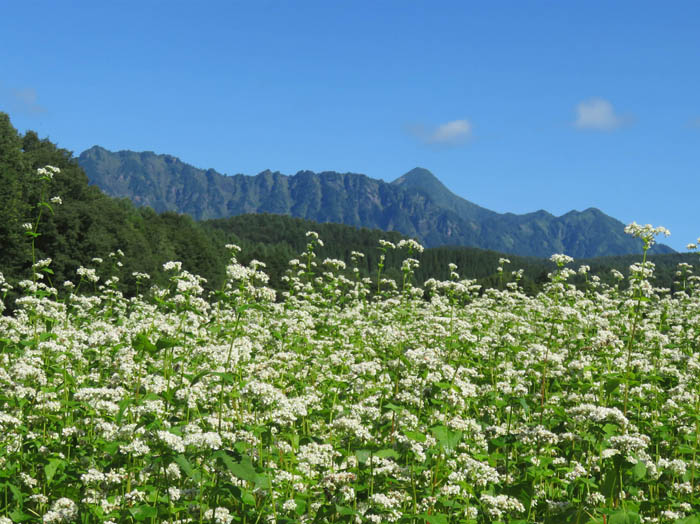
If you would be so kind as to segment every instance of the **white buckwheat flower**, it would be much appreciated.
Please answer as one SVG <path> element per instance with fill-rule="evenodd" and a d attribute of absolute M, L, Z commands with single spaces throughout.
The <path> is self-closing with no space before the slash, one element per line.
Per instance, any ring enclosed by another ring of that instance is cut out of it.
<path fill-rule="evenodd" d="M 78 509 L 76 503 L 67 498 L 60 498 L 52 505 L 51 510 L 46 513 L 43 518 L 44 523 L 49 524 L 66 522 L 70 522 L 78 516 Z"/>
<path fill-rule="evenodd" d="M 666 228 L 662 226 L 654 227 L 649 224 L 643 226 L 636 223 L 635 221 L 625 227 L 624 232 L 638 238 L 642 239 L 647 249 L 655 243 L 655 236 L 662 234 L 667 237 L 670 236 L 670 231 Z"/>
<path fill-rule="evenodd" d="M 556 254 L 551 255 L 550 260 L 553 262 L 557 264 L 557 266 L 562 267 L 567 264 L 571 262 L 573 262 L 573 258 L 567 255 L 563 254 L 558 254 L 554 253 Z"/>
<path fill-rule="evenodd" d="M 233 521 L 233 517 L 228 509 L 223 507 L 218 507 L 215 509 L 210 509 L 205 512 L 205 518 L 212 522 L 212 519 L 215 524 L 229 524 Z"/>

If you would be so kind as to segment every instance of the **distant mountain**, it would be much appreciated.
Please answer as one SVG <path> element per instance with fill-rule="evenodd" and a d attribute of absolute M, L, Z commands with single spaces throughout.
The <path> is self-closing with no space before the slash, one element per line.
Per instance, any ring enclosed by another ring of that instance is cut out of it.
<path fill-rule="evenodd" d="M 137 205 L 150 207 L 159 212 L 168 210 L 188 214 L 198 220 L 227 217 L 248 213 L 276 213 L 323 222 L 332 222 L 399 232 L 418 239 L 428 246 L 452 245 L 477 247 L 521 255 L 547 257 L 554 253 L 565 253 L 576 258 L 641 253 L 641 242 L 623 233 L 624 224 L 594 208 L 580 212 L 572 211 L 558 218 L 543 210 L 523 215 L 502 214 L 486 209 L 453 194 L 428 169 L 416 168 L 390 183 L 351 173 L 300 171 L 292 177 L 268 170 L 254 176 L 238 175 L 226 176 L 215 171 L 195 168 L 170 155 L 159 155 L 152 152 L 111 151 L 95 146 L 80 154 L 78 161 L 92 183 L 111 196 L 130 198 Z M 656 253 L 674 252 L 668 246 L 658 245 L 653 248 Z"/>

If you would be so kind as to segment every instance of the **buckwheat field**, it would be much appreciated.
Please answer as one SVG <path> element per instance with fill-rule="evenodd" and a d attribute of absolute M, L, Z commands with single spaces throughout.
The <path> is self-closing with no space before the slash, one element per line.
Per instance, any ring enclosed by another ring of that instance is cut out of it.
<path fill-rule="evenodd" d="M 700 506 L 699 438 L 700 434 L 700 283 L 688 267 L 678 268 L 679 292 L 653 288 L 653 266 L 644 255 L 662 229 L 632 224 L 627 231 L 640 238 L 644 253 L 621 285 L 609 287 L 593 278 L 579 291 L 566 281 L 579 268 L 564 254 L 552 257 L 557 267 L 543 293 L 529 297 L 519 290 L 516 271 L 499 290 L 482 290 L 453 267 L 450 281 L 414 284 L 416 242 L 382 243 L 380 250 L 401 249 L 406 253 L 401 284 L 379 279 L 361 279 L 339 260 L 316 260 L 313 250 L 322 239 L 310 231 L 307 251 L 290 262 L 287 294 L 275 297 L 261 264 L 239 265 L 234 245 L 226 286 L 214 295 L 205 297 L 201 279 L 170 262 L 171 287 L 148 286 L 148 275 L 140 275 L 142 294 L 127 299 L 116 290 L 120 253 L 110 254 L 112 271 L 81 268 L 75 283 L 50 285 L 50 260 L 35 261 L 34 278 L 20 283 L 23 295 L 12 314 L 0 317 L 0 522 L 91 523 L 152 522 L 189 523 L 525 523 L 699 523 Z M 38 222 L 27 226 L 29 236 L 37 233 Z"/>

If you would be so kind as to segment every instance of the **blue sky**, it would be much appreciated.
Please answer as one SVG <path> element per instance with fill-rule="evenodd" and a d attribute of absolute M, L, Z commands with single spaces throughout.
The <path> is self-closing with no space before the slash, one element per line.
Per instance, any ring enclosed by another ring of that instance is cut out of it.
<path fill-rule="evenodd" d="M 673 235 L 664 241 L 680 251 L 700 235 L 700 3 L 635 1 L 363 2 L 155 2 L 42 2 L 5 0 L 0 19 L 0 107 L 21 131 L 32 129 L 76 154 L 91 146 L 172 154 L 191 164 L 229 174 L 255 174 L 267 168 L 291 174 L 301 170 L 355 172 L 390 181 L 416 166 L 428 168 L 457 194 L 489 209 L 519 213 L 545 209 L 557 215 L 594 206 L 623 221 L 667 226 Z"/>

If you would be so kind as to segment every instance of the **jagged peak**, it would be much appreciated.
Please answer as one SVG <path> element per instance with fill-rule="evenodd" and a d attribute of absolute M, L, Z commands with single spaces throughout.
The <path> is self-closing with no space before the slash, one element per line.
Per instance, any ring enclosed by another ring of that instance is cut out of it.
<path fill-rule="evenodd" d="M 599 209 L 595 207 L 590 207 L 581 211 L 574 209 L 560 216 L 562 217 L 579 216 L 586 216 L 598 218 L 612 218 L 604 213 Z"/>
<path fill-rule="evenodd" d="M 442 185 L 439 179 L 431 172 L 427 169 L 420 167 L 416 167 L 393 181 L 391 184 L 399 186 L 402 185 L 416 186 L 428 184 L 435 184 L 436 182 Z"/>
<path fill-rule="evenodd" d="M 83 159 L 92 157 L 96 157 L 101 158 L 112 154 L 114 153 L 101 146 L 97 145 L 93 145 L 93 146 L 79 154 L 79 158 Z"/>
<path fill-rule="evenodd" d="M 111 152 L 109 151 L 103 147 L 98 145 L 93 145 L 93 146 L 87 149 L 80 154 L 85 154 L 96 151 L 103 152 L 101 151 L 107 152 Z"/>

